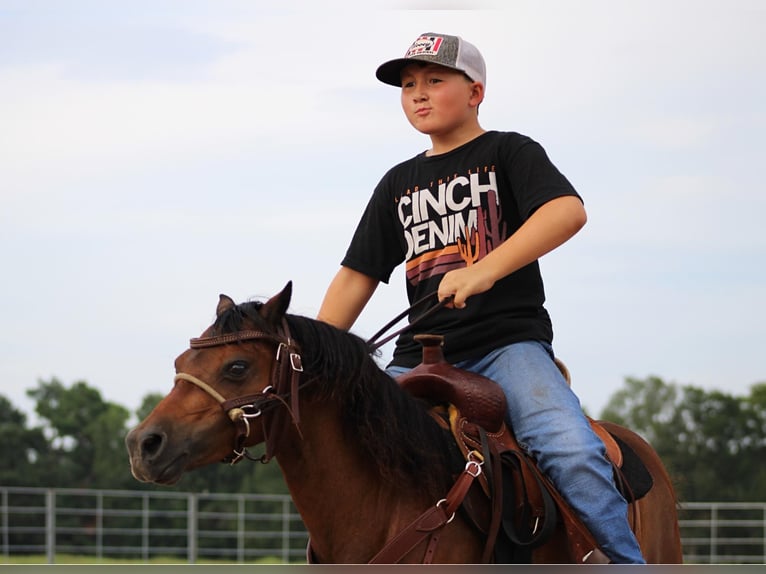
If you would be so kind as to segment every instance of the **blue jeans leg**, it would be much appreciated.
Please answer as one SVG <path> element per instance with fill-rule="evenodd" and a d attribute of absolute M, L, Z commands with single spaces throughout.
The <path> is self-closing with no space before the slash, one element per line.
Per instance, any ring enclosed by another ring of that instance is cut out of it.
<path fill-rule="evenodd" d="M 457 367 L 479 373 L 499 383 L 504 390 L 508 403 L 508 421 L 513 429 L 520 446 L 535 457 L 540 468 L 552 481 L 563 497 L 578 514 L 590 531 L 605 554 L 615 563 L 644 563 L 639 546 L 627 520 L 627 503 L 614 485 L 611 465 L 605 457 L 605 449 L 602 442 L 595 434 L 583 413 L 579 400 L 564 379 L 553 360 L 552 350 L 549 345 L 535 341 L 525 341 L 497 349 L 479 359 L 458 362 Z M 390 374 L 397 375 L 404 371 L 396 367 L 388 369 Z"/>

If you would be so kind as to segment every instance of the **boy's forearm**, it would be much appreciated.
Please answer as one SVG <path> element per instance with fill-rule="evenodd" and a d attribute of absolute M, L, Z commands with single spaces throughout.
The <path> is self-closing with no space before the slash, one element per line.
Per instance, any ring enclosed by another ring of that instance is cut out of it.
<path fill-rule="evenodd" d="M 350 329 L 366 305 L 376 289 L 379 282 L 375 279 L 346 267 L 341 267 L 329 286 L 326 293 L 318 314 L 317 319 L 333 325 L 344 330 Z"/>
<path fill-rule="evenodd" d="M 510 237 L 500 246 L 477 264 L 488 267 L 486 271 L 492 275 L 492 280 L 496 281 L 533 262 L 563 244 L 578 232 L 586 223 L 587 215 L 580 199 L 574 196 L 565 196 L 553 200 L 543 205 Z"/>

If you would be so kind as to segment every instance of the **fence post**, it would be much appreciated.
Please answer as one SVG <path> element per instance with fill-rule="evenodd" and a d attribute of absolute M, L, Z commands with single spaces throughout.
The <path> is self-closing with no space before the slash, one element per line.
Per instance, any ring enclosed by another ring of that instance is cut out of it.
<path fill-rule="evenodd" d="M 49 488 L 46 492 L 46 522 L 45 526 L 46 530 L 46 548 L 47 564 L 55 564 L 56 528 L 55 505 L 55 491 Z"/>
<path fill-rule="evenodd" d="M 245 527 L 246 509 L 244 496 L 240 494 L 237 498 L 237 563 L 244 563 L 245 559 Z"/>
<path fill-rule="evenodd" d="M 195 565 L 197 556 L 197 522 L 198 518 L 197 513 L 197 496 L 193 493 L 189 493 L 187 500 L 187 552 L 188 562 Z"/>
<path fill-rule="evenodd" d="M 103 557 L 103 529 L 104 507 L 103 501 L 104 499 L 103 491 L 98 491 L 97 496 L 96 519 L 96 555 L 100 562 Z"/>
<path fill-rule="evenodd" d="M 288 564 L 290 561 L 291 542 L 290 537 L 290 513 L 291 511 L 289 499 L 283 499 L 282 508 L 282 520 L 283 524 L 282 533 L 283 531 L 282 540 L 282 559 L 284 564 Z"/>
<path fill-rule="evenodd" d="M 3 550 L 3 555 L 7 557 L 9 554 L 10 544 L 9 531 L 9 513 L 8 509 L 9 503 L 8 490 L 4 488 L 2 490 L 2 528 Z"/>
<path fill-rule="evenodd" d="M 143 493 L 142 498 L 141 523 L 142 524 L 141 545 L 141 554 L 144 561 L 148 561 L 150 553 L 149 552 L 149 548 L 150 516 L 149 497 L 148 493 Z"/>
<path fill-rule="evenodd" d="M 718 517 L 718 506 L 714 502 L 711 506 L 711 518 L 710 527 L 711 531 L 710 554 L 709 562 L 712 564 L 716 563 L 717 555 Z"/>

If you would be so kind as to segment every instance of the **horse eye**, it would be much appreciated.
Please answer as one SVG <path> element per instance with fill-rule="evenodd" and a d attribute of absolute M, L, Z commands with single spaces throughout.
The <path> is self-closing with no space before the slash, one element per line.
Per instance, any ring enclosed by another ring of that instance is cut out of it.
<path fill-rule="evenodd" d="M 234 377 L 241 377 L 247 372 L 248 366 L 247 361 L 237 360 L 228 365 L 226 371 L 227 375 Z"/>

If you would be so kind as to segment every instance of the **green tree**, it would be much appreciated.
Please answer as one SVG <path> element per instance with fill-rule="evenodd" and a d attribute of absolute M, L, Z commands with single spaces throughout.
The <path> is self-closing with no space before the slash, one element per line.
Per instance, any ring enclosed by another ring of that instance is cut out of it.
<path fill-rule="evenodd" d="M 766 461 L 766 423 L 766 383 L 759 383 L 751 387 L 749 396 L 745 398 L 748 412 L 748 419 L 747 426 L 748 434 L 744 442 L 743 456 L 759 462 L 753 465 L 747 480 L 753 485 L 754 500 L 766 500 Z"/>
<path fill-rule="evenodd" d="M 165 396 L 160 393 L 151 393 L 144 396 L 140 405 L 136 412 L 136 415 L 139 421 L 144 420 Z"/>
<path fill-rule="evenodd" d="M 673 443 L 677 436 L 677 431 L 670 423 L 674 420 L 680 400 L 678 386 L 669 385 L 657 377 L 650 377 L 644 380 L 629 378 L 625 380 L 624 388 L 613 394 L 603 411 L 600 418 L 613 421 L 626 426 L 639 433 L 657 449 Z"/>
<path fill-rule="evenodd" d="M 38 462 L 45 457 L 48 450 L 48 443 L 41 429 L 37 428 L 31 429 L 27 428 L 27 419 L 26 415 L 14 407 L 6 397 L 0 395 L 0 485 L 7 486 L 41 486 L 41 474 Z"/>
<path fill-rule="evenodd" d="M 125 474 L 129 474 L 123 443 L 129 412 L 124 407 L 105 401 L 98 390 L 79 380 L 68 388 L 54 377 L 49 381 L 38 381 L 37 388 L 27 391 L 28 396 L 36 400 L 36 413 L 48 422 L 48 438 L 50 447 L 43 464 L 56 471 L 48 473 L 47 486 L 91 488 L 124 488 L 129 482 Z"/>
<path fill-rule="evenodd" d="M 743 501 L 762 500 L 766 490 L 764 483 L 766 476 L 766 385 L 754 385 L 750 397 L 738 397 L 719 391 L 708 391 L 692 386 L 681 386 L 666 383 L 656 376 L 643 380 L 628 378 L 624 388 L 614 394 L 601 414 L 601 418 L 615 421 L 636 431 L 652 444 L 674 478 L 681 499 L 696 501 L 714 500 L 725 501 Z"/>

